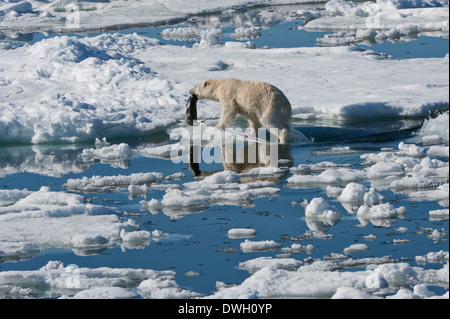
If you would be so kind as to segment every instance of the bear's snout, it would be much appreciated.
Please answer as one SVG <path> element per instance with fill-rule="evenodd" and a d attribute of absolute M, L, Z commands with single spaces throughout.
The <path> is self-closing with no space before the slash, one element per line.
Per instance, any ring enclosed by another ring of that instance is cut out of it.
<path fill-rule="evenodd" d="M 188 92 L 192 95 L 197 95 L 198 97 L 199 93 L 198 95 L 198 90 L 197 86 L 195 86 Z"/>

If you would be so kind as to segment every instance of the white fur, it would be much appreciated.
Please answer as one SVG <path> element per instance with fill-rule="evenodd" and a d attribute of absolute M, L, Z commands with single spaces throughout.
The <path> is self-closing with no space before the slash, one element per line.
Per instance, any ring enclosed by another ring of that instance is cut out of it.
<path fill-rule="evenodd" d="M 217 127 L 223 129 L 233 124 L 237 114 L 242 115 L 246 117 L 253 132 L 256 132 L 260 125 L 270 130 L 274 128 L 278 129 L 278 137 L 281 144 L 286 144 L 289 133 L 289 129 L 288 122 L 291 116 L 291 107 L 290 103 L 282 91 L 274 86 L 267 83 L 256 81 L 241 81 L 237 79 L 231 78 L 229 79 L 212 79 L 199 82 L 190 92 L 197 95 L 198 99 L 208 99 L 220 102 L 222 106 L 221 117 Z"/>

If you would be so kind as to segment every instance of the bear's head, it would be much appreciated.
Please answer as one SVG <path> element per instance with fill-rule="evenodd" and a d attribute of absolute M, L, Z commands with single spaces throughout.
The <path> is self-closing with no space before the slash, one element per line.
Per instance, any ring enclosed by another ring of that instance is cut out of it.
<path fill-rule="evenodd" d="M 198 99 L 207 99 L 216 100 L 216 88 L 215 81 L 213 80 L 205 80 L 200 82 L 194 87 L 194 88 L 190 90 L 190 94 L 192 94 L 196 95 Z"/>

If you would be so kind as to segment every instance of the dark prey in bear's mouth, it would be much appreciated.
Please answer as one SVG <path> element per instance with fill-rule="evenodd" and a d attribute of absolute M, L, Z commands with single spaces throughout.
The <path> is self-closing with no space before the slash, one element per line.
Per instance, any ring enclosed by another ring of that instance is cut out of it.
<path fill-rule="evenodd" d="M 193 121 L 197 119 L 197 103 L 198 99 L 197 95 L 193 94 L 191 94 L 187 102 L 186 107 L 186 121 L 188 125 L 193 126 Z"/>

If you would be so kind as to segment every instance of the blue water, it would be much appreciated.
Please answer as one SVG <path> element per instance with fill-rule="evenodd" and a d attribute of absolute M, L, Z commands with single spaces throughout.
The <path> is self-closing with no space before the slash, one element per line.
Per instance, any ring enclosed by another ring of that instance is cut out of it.
<path fill-rule="evenodd" d="M 260 35 L 250 40 L 256 49 L 265 47 L 278 48 L 309 47 L 317 47 L 316 38 L 322 38 L 327 34 L 333 33 L 333 31 L 309 31 L 298 28 L 304 24 L 304 20 L 295 17 L 295 12 L 300 8 L 317 8 L 320 4 L 302 5 L 282 6 L 280 11 L 285 13 L 280 16 L 270 16 L 270 12 L 277 11 L 271 7 L 244 10 L 230 16 L 212 15 L 207 14 L 194 17 L 175 25 L 169 25 L 149 27 L 130 28 L 105 32 L 117 32 L 127 34 L 135 33 L 153 38 L 159 39 L 164 44 L 192 47 L 196 41 L 165 40 L 161 35 L 162 31 L 169 28 L 183 28 L 187 27 L 210 28 L 218 27 L 222 29 L 222 43 L 229 41 L 238 41 L 230 37 L 237 27 L 247 27 L 251 25 L 261 26 Z M 446 37 L 434 36 L 421 36 L 401 40 L 397 42 L 387 41 L 369 44 L 358 44 L 359 47 L 387 54 L 390 58 L 397 59 L 422 58 L 435 58 L 444 57 L 449 51 L 449 41 Z M 43 39 L 61 35 L 53 32 L 35 32 L 26 34 L 16 34 L 16 40 L 2 40 L 18 46 L 35 43 Z M 72 36 L 85 37 L 93 37 L 103 33 L 96 31 L 87 31 L 79 34 L 68 34 Z M 270 18 L 264 18 L 268 13 Z"/>
<path fill-rule="evenodd" d="M 154 215 L 140 209 L 142 196 L 130 201 L 128 191 L 112 193 L 82 194 L 93 199 L 92 203 L 117 207 L 122 211 L 133 213 L 132 218 L 149 231 L 160 229 L 170 234 L 170 238 L 152 243 L 144 249 L 131 249 L 124 252 L 118 247 L 107 249 L 98 254 L 89 256 L 77 256 L 70 250 L 47 250 L 31 259 L 13 263 L 7 262 L 0 265 L 0 270 L 31 270 L 40 268 L 50 260 L 60 260 L 66 265 L 71 264 L 93 268 L 101 266 L 139 268 L 162 270 L 175 270 L 177 283 L 186 288 L 205 294 L 215 292 L 215 284 L 218 280 L 227 283 L 239 283 L 249 276 L 248 272 L 237 268 L 239 262 L 262 256 L 276 256 L 280 251 L 243 253 L 239 246 L 241 239 L 228 239 L 227 232 L 229 228 L 248 227 L 258 230 L 254 241 L 272 239 L 287 247 L 294 243 L 313 244 L 315 248 L 310 256 L 304 252 L 292 257 L 303 259 L 308 257 L 320 259 L 333 253 L 341 253 L 344 248 L 358 242 L 368 243 L 362 237 L 371 234 L 376 234 L 379 238 L 368 244 L 371 250 L 358 254 L 356 258 L 390 256 L 399 260 L 414 260 L 415 256 L 424 255 L 431 251 L 448 250 L 448 241 L 436 243 L 419 232 L 419 227 L 430 227 L 434 229 L 448 228 L 448 221 L 430 221 L 424 212 L 441 208 L 437 202 L 415 202 L 408 200 L 407 196 L 386 191 L 380 192 L 388 202 L 394 202 L 396 207 L 405 206 L 407 211 L 406 219 L 398 218 L 392 227 L 380 227 L 370 224 L 362 228 L 356 216 L 348 214 L 336 199 L 328 199 L 344 213 L 340 222 L 330 227 L 326 234 L 332 235 L 332 239 L 311 239 L 302 237 L 309 229 L 304 218 L 304 208 L 291 205 L 292 201 L 299 202 L 304 199 L 310 200 L 315 197 L 326 197 L 323 188 L 298 189 L 286 187 L 286 180 L 282 177 L 276 185 L 281 189 L 278 196 L 257 198 L 252 207 L 226 206 L 212 206 L 199 213 L 190 214 L 178 219 L 171 219 L 162 213 Z M 303 126 L 296 129 L 320 141 L 309 145 L 291 144 L 290 154 L 294 161 L 293 165 L 326 161 L 345 164 L 352 164 L 354 168 L 362 168 L 360 155 L 387 147 L 397 147 L 399 140 L 389 132 L 377 132 L 378 141 L 371 138 L 372 132 L 364 135 L 360 131 L 356 140 L 345 139 L 340 142 L 331 142 L 338 132 L 349 133 L 351 129 Z M 170 161 L 137 156 L 130 159 L 128 168 L 114 168 L 110 165 L 97 163 L 80 173 L 69 173 L 59 177 L 52 177 L 41 174 L 20 172 L 0 178 L 0 187 L 37 190 L 42 186 L 50 185 L 53 191 L 65 191 L 63 184 L 70 178 L 98 175 L 105 176 L 157 170 L 167 175 L 180 171 L 187 175 L 181 182 L 193 181 L 193 177 L 186 164 L 174 164 Z M 21 158 L 20 153 L 29 150 L 26 145 L 15 150 L 14 155 L 0 158 L 1 170 L 16 160 L 23 162 L 30 160 L 31 153 Z M 310 155 L 318 151 L 341 146 L 347 146 L 360 152 L 353 154 L 320 156 Z M 221 165 L 201 163 L 200 168 L 205 171 L 221 170 Z M 412 239 L 411 243 L 400 245 L 392 245 L 393 238 Z M 151 190 L 151 197 L 161 199 L 165 191 Z M 408 227 L 407 233 L 401 236 L 395 229 L 399 227 Z M 186 277 L 182 274 L 195 270 L 200 276 Z M 66 153 L 57 146 L 49 147 L 56 154 Z M 399 135 L 402 139 L 413 134 L 413 130 Z M 83 146 L 71 151 L 72 155 L 81 153 Z M 429 263 L 427 267 L 441 267 Z"/>
<path fill-rule="evenodd" d="M 426 254 L 431 251 L 448 250 L 447 238 L 435 243 L 422 232 L 422 228 L 445 229 L 448 235 L 448 221 L 430 221 L 426 213 L 431 210 L 443 208 L 435 201 L 413 202 L 406 195 L 380 190 L 387 202 L 395 203 L 395 207 L 405 206 L 407 213 L 405 219 L 397 218 L 392 227 L 380 227 L 372 224 L 362 227 L 355 215 L 348 214 L 336 199 L 326 198 L 343 212 L 343 217 L 337 224 L 330 226 L 326 234 L 332 235 L 332 239 L 313 239 L 303 236 L 309 229 L 304 218 L 304 209 L 290 204 L 327 195 L 322 188 L 299 189 L 287 187 L 286 177 L 281 177 L 277 183 L 280 190 L 278 196 L 257 198 L 251 207 L 230 206 L 212 206 L 199 213 L 189 214 L 182 218 L 172 219 L 161 212 L 154 215 L 142 210 L 139 202 L 144 198 L 129 199 L 129 192 L 82 194 L 97 204 L 116 207 L 131 214 L 126 217 L 135 219 L 143 229 L 151 231 L 158 229 L 170 234 L 169 238 L 152 243 L 143 249 L 129 249 L 123 252 L 120 247 L 111 248 L 91 256 L 76 256 L 73 251 L 58 249 L 45 251 L 28 260 L 0 263 L 0 271 L 13 270 L 37 270 L 51 260 L 60 260 L 66 265 L 71 264 L 92 268 L 104 266 L 121 268 L 126 267 L 176 271 L 176 281 L 180 286 L 206 295 L 216 291 L 216 281 L 238 284 L 250 276 L 248 272 L 237 268 L 239 262 L 263 256 L 276 256 L 280 251 L 249 253 L 242 252 L 239 246 L 243 239 L 228 239 L 227 232 L 229 228 L 246 227 L 257 229 L 256 237 L 250 240 L 274 240 L 289 248 L 294 243 L 314 245 L 314 251 L 309 255 L 305 252 L 291 256 L 302 260 L 309 257 L 320 259 L 333 253 L 341 253 L 344 248 L 356 243 L 368 243 L 370 250 L 357 254 L 356 258 L 389 256 L 415 265 L 414 257 Z M 42 186 L 51 186 L 52 191 L 67 191 L 62 185 L 69 179 L 97 175 L 105 176 L 140 172 L 159 171 L 166 175 L 181 171 L 187 175 L 182 181 L 170 181 L 177 183 L 193 182 L 193 176 L 186 164 L 174 164 L 170 160 L 154 159 L 141 156 L 132 157 L 125 168 L 118 168 L 98 162 L 87 164 L 80 160 L 81 151 L 85 148 L 94 146 L 89 144 L 76 144 L 68 149 L 60 145 L 32 146 L 24 145 L 0 146 L 0 188 L 37 190 Z M 385 122 L 359 123 L 341 125 L 300 121 L 293 123 L 295 128 L 315 142 L 311 144 L 290 144 L 290 155 L 293 160 L 293 166 L 329 161 L 352 165 L 354 169 L 364 169 L 360 155 L 370 152 L 379 152 L 383 147 L 396 148 L 400 141 L 404 141 L 413 136 L 422 123 L 423 119 L 412 119 L 408 130 L 399 130 L 405 126 L 404 120 L 394 120 Z M 277 47 L 316 46 L 316 37 L 323 37 L 325 32 L 309 32 L 302 30 L 292 30 L 302 22 L 301 21 L 281 21 L 261 30 L 262 36 L 252 40 L 256 47 Z M 370 49 L 392 55 L 396 58 L 431 57 L 441 57 L 448 53 L 448 39 L 419 36 L 418 40 L 401 43 L 383 43 L 370 45 Z M 46 171 L 29 172 L 36 157 L 36 147 L 40 150 L 40 157 L 59 159 L 77 167 L 81 172 L 74 173 L 70 170 L 61 176 L 54 176 L 49 165 Z M 317 151 L 349 145 L 357 153 L 316 156 Z M 156 38 L 165 27 L 125 30 L 120 32 L 136 32 Z M 203 164 L 199 167 L 204 171 L 222 170 L 221 164 Z M 165 191 L 152 190 L 147 198 L 161 199 Z M 163 43 L 181 45 L 192 45 L 192 43 L 160 39 Z M 53 34 L 47 35 L 36 33 L 29 42 L 33 43 Z M 391 241 L 398 239 L 411 239 L 410 243 L 395 246 Z M 131 146 L 136 146 L 143 141 L 134 139 L 123 139 Z M 375 233 L 379 237 L 369 243 L 362 237 Z M 188 278 L 182 275 L 189 271 L 197 271 L 200 275 Z M 223 29 L 225 36 L 233 31 L 236 26 L 228 26 Z M 407 227 L 407 232 L 403 235 L 395 231 L 399 227 Z M 441 268 L 440 264 L 427 263 L 428 268 Z M 161 142 L 168 138 L 162 135 Z M 89 33 L 93 37 L 99 33 Z"/>

